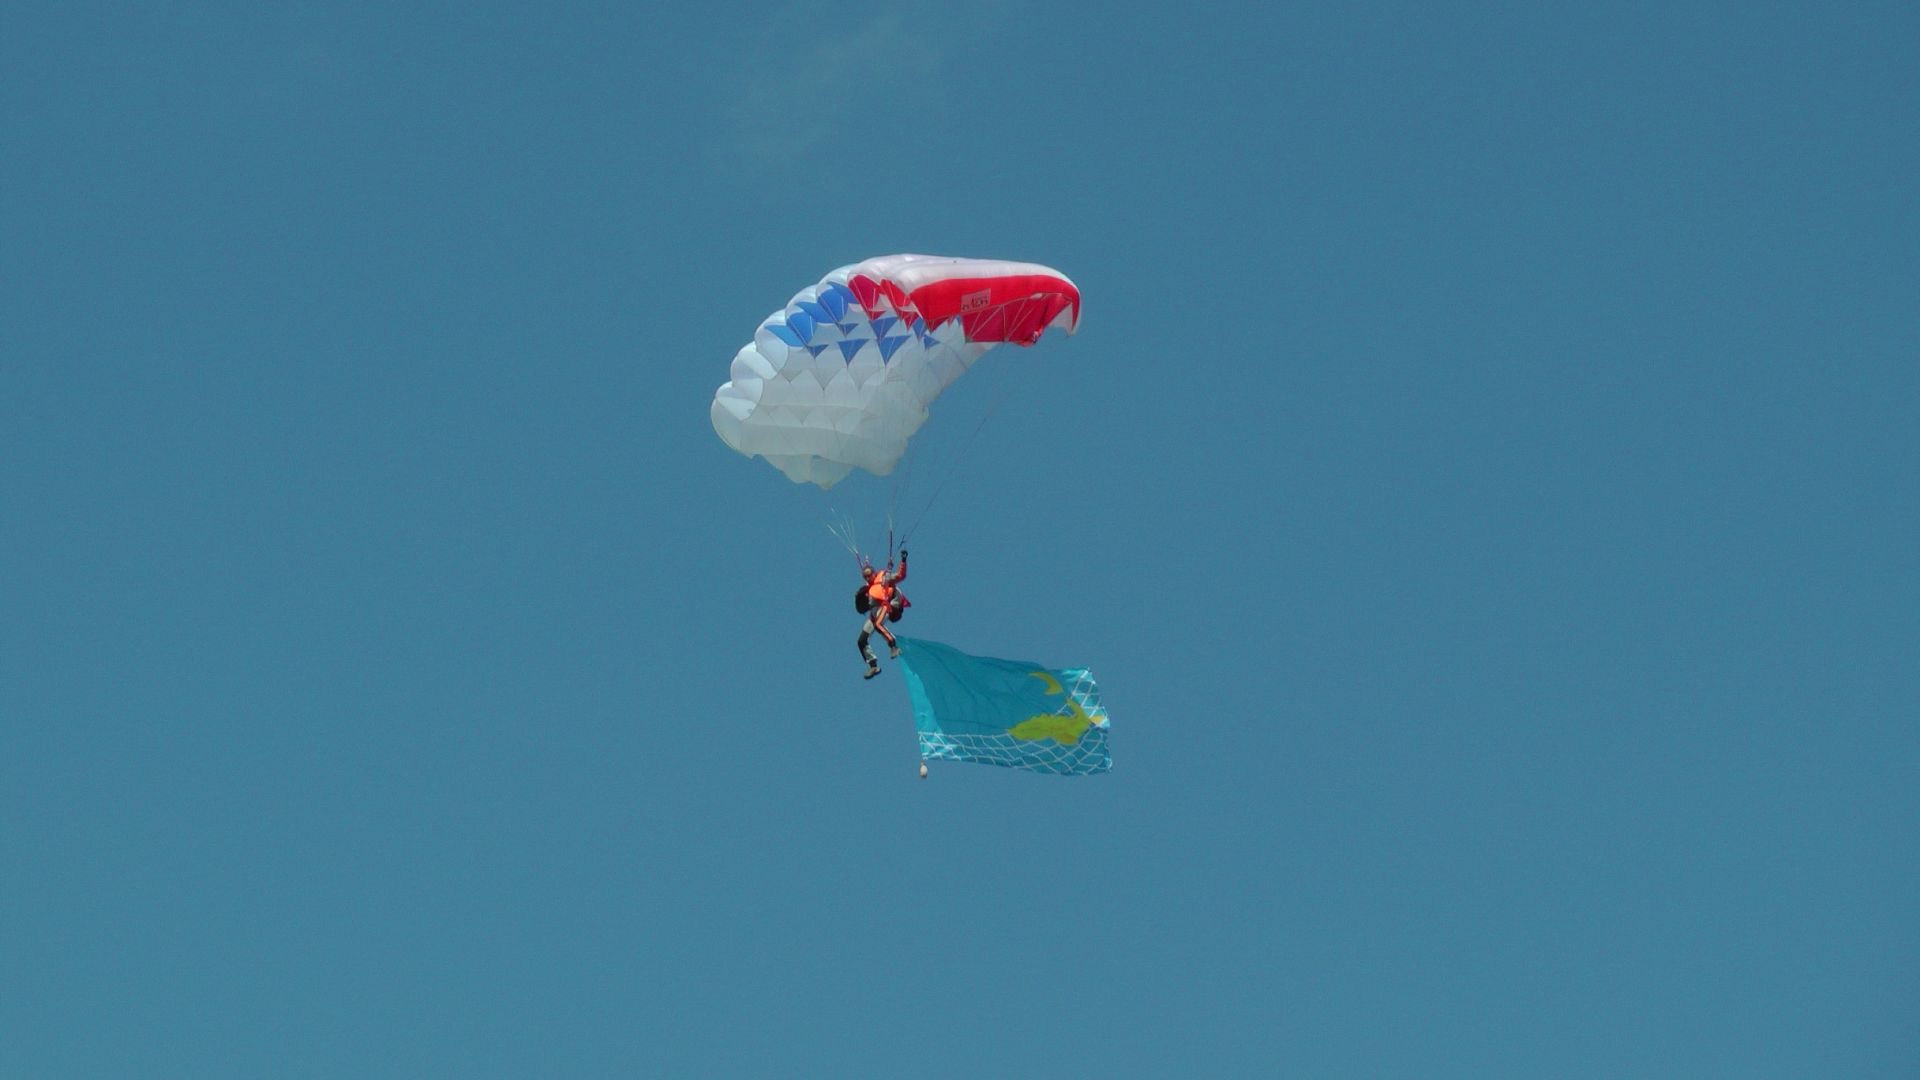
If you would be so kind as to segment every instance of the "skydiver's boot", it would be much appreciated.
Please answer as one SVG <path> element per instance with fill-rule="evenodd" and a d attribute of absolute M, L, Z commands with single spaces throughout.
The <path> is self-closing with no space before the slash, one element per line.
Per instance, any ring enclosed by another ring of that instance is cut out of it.
<path fill-rule="evenodd" d="M 901 646 L 896 642 L 890 643 L 890 656 L 896 659 L 901 656 Z"/>
<path fill-rule="evenodd" d="M 875 659 L 869 659 L 868 664 L 868 669 L 862 679 L 871 679 L 878 675 L 882 670 Z"/>

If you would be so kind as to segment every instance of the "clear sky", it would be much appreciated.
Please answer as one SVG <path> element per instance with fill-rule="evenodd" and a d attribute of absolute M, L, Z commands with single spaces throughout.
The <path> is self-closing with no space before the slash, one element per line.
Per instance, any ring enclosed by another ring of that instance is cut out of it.
<path fill-rule="evenodd" d="M 1910 1077 L 1920 1072 L 1920 15 L 1911 3 L 1291 4 L 6 4 L 0 18 L 0 1075 L 11 1077 L 1039 1076 Z M 1071 274 L 1086 295 L 1084 327 L 962 381 L 925 430 L 963 465 L 915 535 L 910 631 L 979 653 L 1093 667 L 1113 717 L 1114 772 L 1080 781 L 945 764 L 923 783 L 899 671 L 861 682 L 850 561 L 827 534 L 824 500 L 722 446 L 707 420 L 710 396 L 757 322 L 832 267 L 898 250 L 1041 261 Z"/>

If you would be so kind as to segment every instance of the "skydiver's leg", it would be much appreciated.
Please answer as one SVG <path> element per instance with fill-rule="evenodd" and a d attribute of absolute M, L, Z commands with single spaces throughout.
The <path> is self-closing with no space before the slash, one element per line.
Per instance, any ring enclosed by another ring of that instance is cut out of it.
<path fill-rule="evenodd" d="M 897 639 L 887 627 L 884 612 L 878 617 L 870 622 L 886 641 L 890 649 L 890 654 L 896 658 L 901 654 Z"/>
<path fill-rule="evenodd" d="M 864 675 L 864 679 L 872 679 L 880 673 L 880 667 L 876 657 L 870 648 L 868 643 L 873 624 L 870 619 L 863 627 L 857 642 L 859 650 L 867 665 Z"/>

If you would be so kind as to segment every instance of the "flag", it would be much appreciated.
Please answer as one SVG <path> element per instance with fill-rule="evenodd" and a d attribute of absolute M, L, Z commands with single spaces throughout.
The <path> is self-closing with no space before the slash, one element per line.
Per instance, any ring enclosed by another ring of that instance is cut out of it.
<path fill-rule="evenodd" d="M 1063 775 L 1084 775 L 1110 770 L 1109 722 L 1092 675 L 1084 668 L 1055 669 L 1028 662 L 974 656 L 940 643 L 903 637 L 901 662 L 912 702 L 923 758 L 968 761 Z"/>

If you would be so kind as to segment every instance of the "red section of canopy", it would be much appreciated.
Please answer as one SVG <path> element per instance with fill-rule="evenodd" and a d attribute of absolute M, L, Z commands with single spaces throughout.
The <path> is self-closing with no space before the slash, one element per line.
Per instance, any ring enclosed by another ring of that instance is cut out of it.
<path fill-rule="evenodd" d="M 854 275 L 847 284 L 871 320 L 888 309 L 911 323 L 916 317 L 924 319 L 930 330 L 958 317 L 970 342 L 1005 342 L 1023 346 L 1034 345 L 1057 316 L 1071 307 L 1071 326 L 1077 326 L 1081 295 L 1071 283 L 1052 275 L 1022 274 L 993 277 L 952 278 L 924 284 L 907 294 L 896 282 Z"/>

